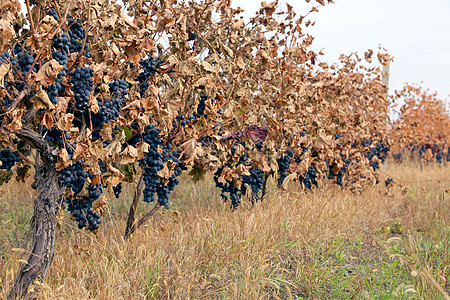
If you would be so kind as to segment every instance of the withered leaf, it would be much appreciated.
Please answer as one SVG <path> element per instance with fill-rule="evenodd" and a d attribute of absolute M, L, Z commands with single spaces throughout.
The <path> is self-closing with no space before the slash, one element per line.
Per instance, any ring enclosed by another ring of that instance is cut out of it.
<path fill-rule="evenodd" d="M 53 59 L 43 65 L 36 74 L 35 81 L 41 84 L 43 85 L 41 86 L 47 87 L 52 84 L 55 83 L 57 77 L 59 73 L 64 67 L 58 63 L 55 59 Z"/>
<path fill-rule="evenodd" d="M 4 64 L 0 64 L 0 87 L 4 87 L 4 78 L 9 71 L 10 69 L 10 65 L 6 63 L 2 63 Z"/>
<path fill-rule="evenodd" d="M 72 164 L 72 160 L 69 159 L 69 156 L 67 150 L 64 148 L 58 151 L 58 157 L 57 161 L 55 165 L 55 169 L 58 171 L 60 171 L 68 167 Z"/>
<path fill-rule="evenodd" d="M 191 164 L 203 154 L 202 148 L 200 144 L 198 143 L 196 139 L 191 139 L 183 143 L 180 147 L 181 150 L 182 148 L 181 156 L 183 160 L 187 165 Z"/>
<path fill-rule="evenodd" d="M 65 114 L 60 118 L 57 120 L 56 124 L 59 129 L 64 130 L 71 130 L 69 129 L 73 126 L 72 122 L 74 118 L 74 115 L 70 113 L 66 113 L 68 114 Z"/>
<path fill-rule="evenodd" d="M 121 157 L 121 163 L 124 164 L 134 163 L 137 160 L 138 156 L 138 150 L 134 147 L 130 145 L 128 145 L 120 155 Z"/>
<path fill-rule="evenodd" d="M 217 73 L 217 71 L 206 61 L 202 61 L 202 63 L 201 64 L 204 69 L 209 72 L 213 73 Z"/>
<path fill-rule="evenodd" d="M 47 93 L 44 90 L 40 89 L 35 94 L 30 100 L 31 103 L 33 103 L 34 108 L 37 112 L 40 109 L 45 109 L 50 112 L 51 112 L 55 110 L 55 106 L 54 105 L 50 100 Z"/>

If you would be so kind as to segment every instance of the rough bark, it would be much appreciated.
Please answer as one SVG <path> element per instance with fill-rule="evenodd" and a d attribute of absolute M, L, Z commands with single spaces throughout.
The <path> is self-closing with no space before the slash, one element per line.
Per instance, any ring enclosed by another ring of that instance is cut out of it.
<path fill-rule="evenodd" d="M 158 211 L 161 206 L 159 203 L 156 203 L 154 207 L 135 224 L 132 225 L 128 232 L 125 236 L 125 238 L 129 238 L 130 235 L 136 231 L 134 230 L 136 230 L 144 224 Z"/>
<path fill-rule="evenodd" d="M 142 173 L 138 183 L 134 192 L 133 204 L 131 202 L 130 210 L 128 214 L 127 225 L 124 236 L 126 240 L 140 227 L 146 223 L 158 210 L 162 206 L 157 202 L 154 207 L 144 216 L 135 224 L 135 216 L 136 212 L 142 192 L 144 188 L 144 173 Z"/>
<path fill-rule="evenodd" d="M 143 173 L 142 173 L 138 182 L 134 195 L 133 201 L 131 206 L 130 209 L 127 221 L 126 228 L 124 236 L 126 238 L 128 238 L 131 233 L 130 231 L 134 224 L 135 218 L 135 212 L 136 212 L 140 197 L 142 193 L 144 186 L 144 178 Z"/>
<path fill-rule="evenodd" d="M 44 279 L 53 259 L 56 233 L 56 215 L 59 209 L 59 202 L 63 193 L 63 188 L 60 186 L 57 172 L 54 168 L 54 157 L 51 152 L 52 150 L 49 146 L 38 134 L 27 127 L 26 126 L 14 133 L 20 138 L 28 143 L 34 148 L 38 150 L 38 156 L 35 166 L 35 179 L 32 186 L 37 189 L 38 195 L 34 203 L 34 213 L 31 224 L 33 232 L 32 246 L 25 263 L 21 263 L 15 278 L 14 285 L 9 294 L 7 299 L 28 298 L 34 298 L 34 294 L 37 290 Z M 39 162 L 42 158 L 42 164 Z"/>
<path fill-rule="evenodd" d="M 124 236 L 125 239 L 128 239 L 135 230 L 141 226 L 151 218 L 161 206 L 158 202 L 153 208 L 136 223 L 135 222 L 135 212 L 136 212 L 140 197 L 144 188 L 144 178 L 142 173 L 137 185 L 134 196 L 132 204 L 130 208 L 129 215 L 128 214 L 127 224 Z"/>
<path fill-rule="evenodd" d="M 34 215 L 32 220 L 33 236 L 33 240 L 32 247 L 27 259 L 27 263 L 21 263 L 12 289 L 7 299 L 27 298 L 31 298 L 43 280 L 52 262 L 54 253 L 54 245 L 56 234 L 56 222 L 55 218 L 59 208 L 59 201 L 63 191 L 59 185 L 57 172 L 52 168 L 44 165 L 39 167 L 36 171 L 35 179 L 38 192 L 34 207 Z"/>

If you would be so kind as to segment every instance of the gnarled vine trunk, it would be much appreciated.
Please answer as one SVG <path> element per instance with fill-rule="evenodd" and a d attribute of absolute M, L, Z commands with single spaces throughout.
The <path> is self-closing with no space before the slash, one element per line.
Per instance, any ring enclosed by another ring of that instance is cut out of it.
<path fill-rule="evenodd" d="M 31 298 L 43 280 L 52 262 L 54 253 L 54 246 L 56 234 L 56 215 L 59 209 L 59 204 L 63 191 L 58 182 L 58 175 L 53 166 L 45 163 L 36 167 L 35 181 L 33 185 L 37 188 L 38 194 L 34 206 L 34 213 L 32 221 L 33 235 L 32 247 L 26 260 L 27 263 L 21 263 L 15 279 L 14 285 L 9 294 L 7 299 L 27 298 Z"/>

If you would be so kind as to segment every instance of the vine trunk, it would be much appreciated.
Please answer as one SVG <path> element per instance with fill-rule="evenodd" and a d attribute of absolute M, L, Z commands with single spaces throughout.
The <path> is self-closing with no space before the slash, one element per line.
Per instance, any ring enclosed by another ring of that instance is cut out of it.
<path fill-rule="evenodd" d="M 52 262 L 54 254 L 54 248 L 56 233 L 56 215 L 59 210 L 59 204 L 62 194 L 62 189 L 59 184 L 58 175 L 54 168 L 48 165 L 44 164 L 41 166 L 37 166 L 34 185 L 37 188 L 38 194 L 34 204 L 34 214 L 31 222 L 31 226 L 33 230 L 33 236 L 32 247 L 25 262 L 21 262 L 20 266 L 15 278 L 14 285 L 8 296 L 8 300 L 20 298 L 34 298 L 33 294 L 36 292 L 44 278 Z"/>

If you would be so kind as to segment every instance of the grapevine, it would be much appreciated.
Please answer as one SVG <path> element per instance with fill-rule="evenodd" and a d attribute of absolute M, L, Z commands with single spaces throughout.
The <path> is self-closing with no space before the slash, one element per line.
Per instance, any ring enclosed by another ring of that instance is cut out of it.
<path fill-rule="evenodd" d="M 65 208 L 79 228 L 97 233 L 106 204 L 108 192 L 125 201 L 120 195 L 129 183 L 137 183 L 127 222 L 126 238 L 160 207 L 170 208 L 170 199 L 185 169 L 197 179 L 210 172 L 222 198 L 234 209 L 247 199 L 256 205 L 264 196 L 268 179 L 272 176 L 281 189 L 291 179 L 301 191 L 314 189 L 329 179 L 344 188 L 360 190 L 373 183 L 382 182 L 378 170 L 386 159 L 390 144 L 388 113 L 390 99 L 386 98 L 380 67 L 368 67 L 372 52 L 365 53 L 363 62 L 356 54 L 344 56 L 336 64 L 315 63 L 321 55 L 312 50 L 313 39 L 302 31 L 306 21 L 291 12 L 279 9 L 276 3 L 264 4 L 248 24 L 243 23 L 237 10 L 231 8 L 229 1 L 208 0 L 199 2 L 163 2 L 153 5 L 112 6 L 104 2 L 31 2 L 30 10 L 42 12 L 28 17 L 31 26 L 16 29 L 20 15 L 20 4 L 0 8 L 0 14 L 11 35 L 1 39 L 0 71 L 1 171 L 15 172 L 17 165 L 33 168 L 38 195 L 35 200 L 35 240 L 46 245 L 34 249 L 27 261 L 37 268 L 30 270 L 24 263 L 20 266 L 11 297 L 17 297 L 39 278 L 44 278 L 52 259 L 57 217 Z M 145 203 L 155 203 L 154 208 L 136 222 L 135 215 L 141 195 Z M 376 58 L 384 65 L 390 56 L 381 51 Z M 48 232 L 48 240 L 39 239 L 38 232 Z M 435 152 L 436 159 L 441 160 L 447 152 Z M 42 266 L 36 258 L 50 257 Z M 441 148 L 446 144 L 433 140 Z"/>

